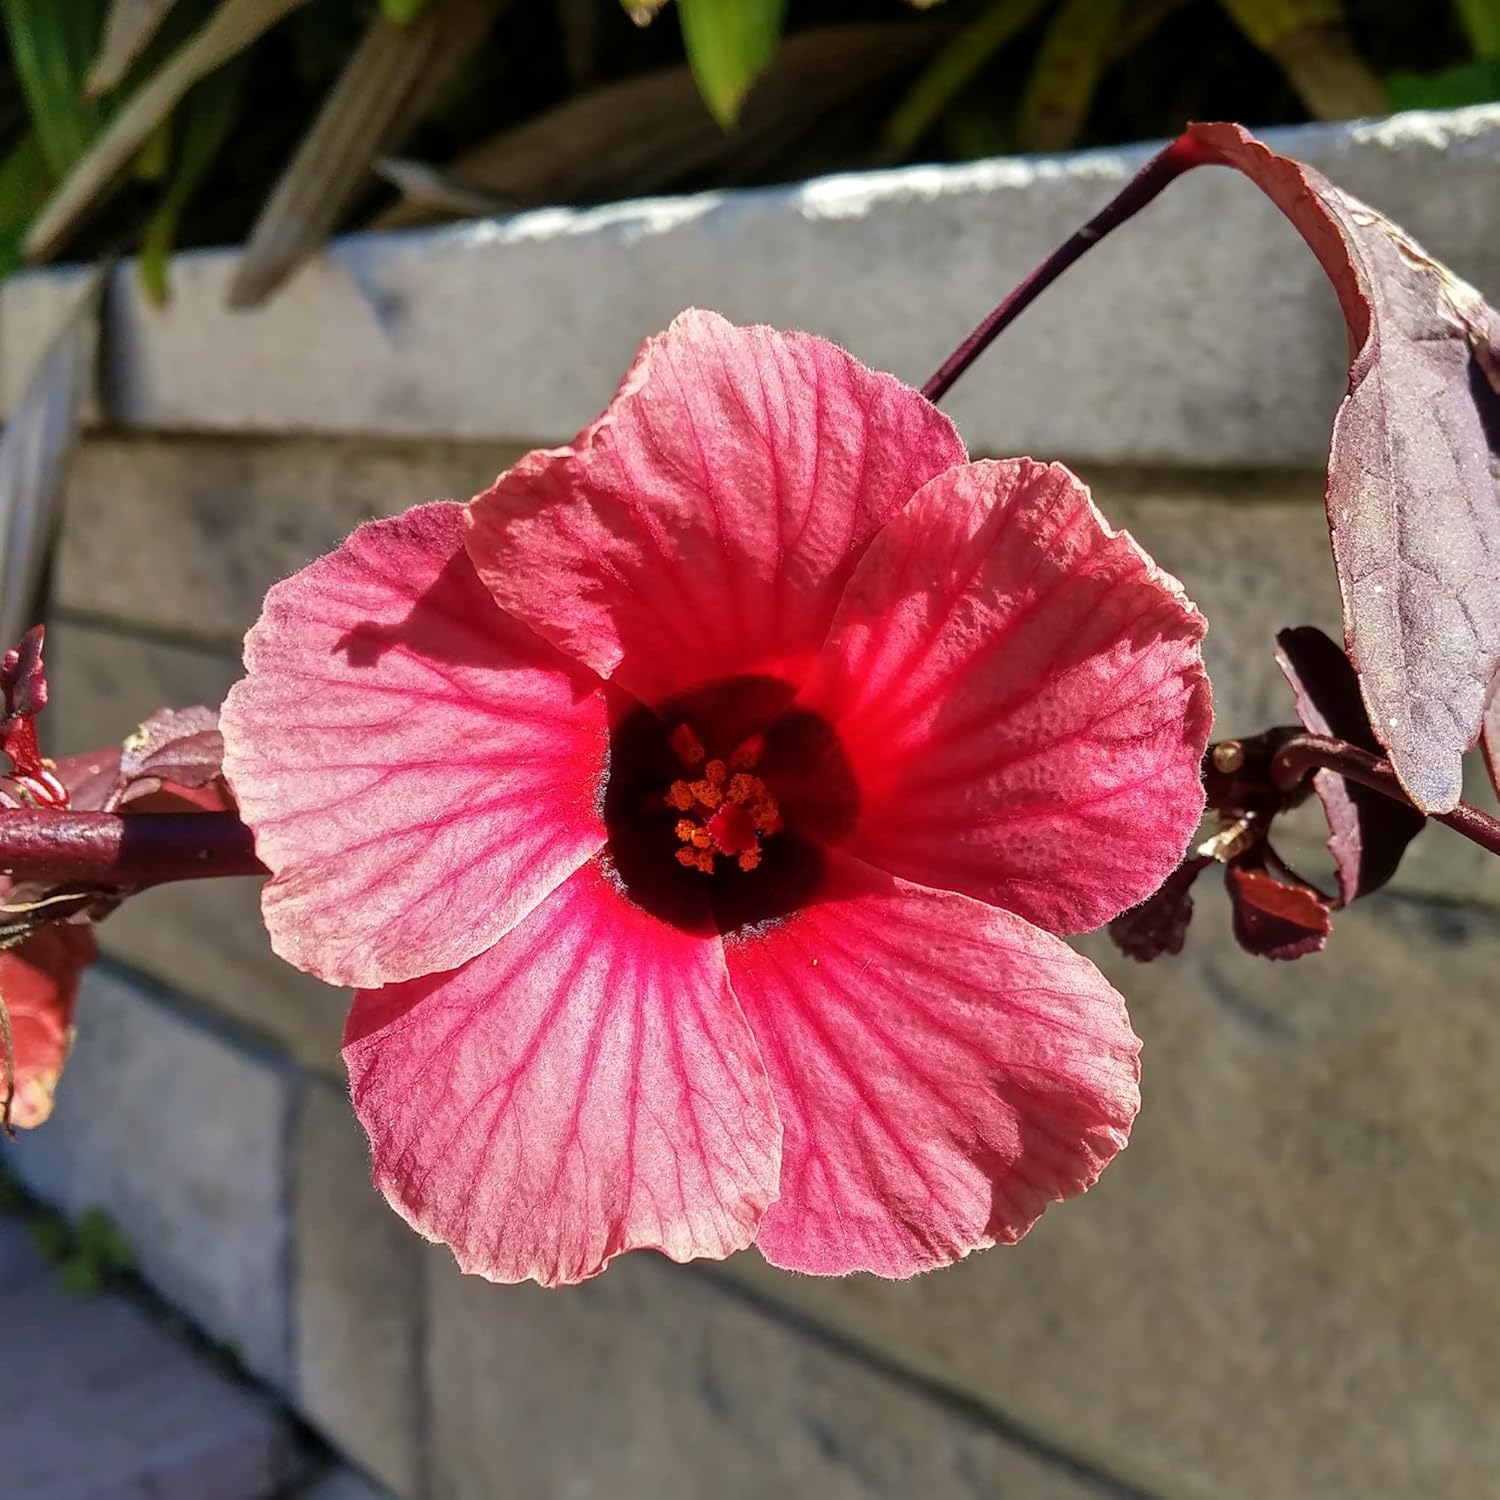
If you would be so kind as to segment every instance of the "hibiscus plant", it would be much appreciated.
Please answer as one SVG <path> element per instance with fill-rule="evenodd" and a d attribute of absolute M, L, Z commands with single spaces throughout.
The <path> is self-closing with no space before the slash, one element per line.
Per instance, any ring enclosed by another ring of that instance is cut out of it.
<path fill-rule="evenodd" d="M 1189 128 L 997 308 L 920 392 L 824 341 L 689 311 L 644 345 L 607 410 L 568 446 L 530 453 L 468 504 L 437 501 L 370 524 L 269 592 L 224 707 L 156 713 L 122 747 L 53 764 L 39 754 L 33 720 L 47 701 L 38 627 L 3 662 L 0 975 L 5 1123 L 31 1127 L 47 1116 L 95 923 L 139 889 L 174 880 L 268 873 L 262 909 L 275 952 L 331 984 L 354 987 L 343 1052 L 378 1186 L 400 1215 L 495 1281 L 578 1282 L 635 1247 L 686 1260 L 756 1246 L 777 1267 L 903 1277 L 1021 1237 L 1048 1204 L 1084 1191 L 1126 1142 L 1138 1102 L 1138 1048 L 1121 995 L 1062 938 L 1107 924 L 1125 952 L 1145 960 L 1181 949 L 1196 875 L 1223 867 L 1241 944 L 1273 960 L 1322 948 L 1335 911 L 1384 884 L 1429 818 L 1500 854 L 1500 823 L 1460 800 L 1461 759 L 1483 736 L 1493 774 L 1500 746 L 1500 320 L 1481 298 L 1377 213 L 1230 124 Z M 984 347 L 1066 268 L 1186 170 L 1208 163 L 1238 169 L 1286 213 L 1332 281 L 1349 330 L 1349 388 L 1333 429 L 1326 507 L 1347 628 L 1343 645 L 1291 621 L 1276 645 L 1300 721 L 1209 745 L 1212 710 L 1199 647 L 1206 623 L 1177 582 L 1104 518 L 1067 468 L 1026 458 L 973 462 L 937 402 Z M 1277 819 L 1312 792 L 1326 811 L 1338 889 L 1321 890 L 1277 857 Z"/>

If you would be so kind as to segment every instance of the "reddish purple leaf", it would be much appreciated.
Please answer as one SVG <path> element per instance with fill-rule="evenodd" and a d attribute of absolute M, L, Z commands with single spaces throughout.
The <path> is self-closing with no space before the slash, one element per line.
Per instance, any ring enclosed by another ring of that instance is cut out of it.
<path fill-rule="evenodd" d="M 1374 790 L 1329 771 L 1319 771 L 1312 780 L 1330 827 L 1328 846 L 1337 866 L 1341 898 L 1344 905 L 1384 885 L 1396 872 L 1407 845 L 1426 826 L 1424 815 Z M 1294 691 L 1299 720 L 1311 732 L 1332 736 L 1374 753 L 1381 753 L 1360 695 L 1358 679 L 1344 652 L 1322 631 L 1310 626 L 1279 632 L 1277 660 Z"/>
<path fill-rule="evenodd" d="M 37 777 L 43 770 L 33 719 L 47 704 L 47 689 L 42 660 L 44 627 L 36 626 L 25 634 L 17 646 L 5 652 L 0 662 L 0 691 L 3 695 L 4 714 L 0 721 L 0 750 L 9 757 L 15 775 L 26 777 Z"/>
<path fill-rule="evenodd" d="M 128 738 L 123 747 L 108 747 L 58 760 L 54 773 L 68 795 L 68 806 L 78 811 L 127 811 L 132 814 L 167 812 L 231 810 L 234 804 L 221 773 L 222 740 L 217 727 L 217 711 L 200 706 L 179 710 L 163 709 L 152 715 Z"/>
<path fill-rule="evenodd" d="M 75 811 L 103 811 L 112 806 L 120 784 L 121 750 L 117 745 L 58 759 L 53 772 L 68 794 L 68 806 Z"/>
<path fill-rule="evenodd" d="M 1344 607 L 1347 643 L 1376 734 L 1413 803 L 1429 813 L 1453 809 L 1461 793 L 1461 756 L 1478 738 L 1487 693 L 1500 665 L 1500 501 L 1495 454 L 1500 443 L 1500 402 L 1493 380 L 1498 317 L 1476 292 L 1420 249 L 1403 231 L 1301 163 L 1274 154 L 1237 125 L 1194 124 L 1166 153 L 1182 164 L 1219 163 L 1246 174 L 1282 210 L 1318 258 L 1336 291 L 1350 336 L 1349 390 L 1335 421 L 1327 493 L 1328 516 Z"/>
<path fill-rule="evenodd" d="M 1323 949 L 1331 927 L 1330 905 L 1321 893 L 1305 885 L 1286 883 L 1267 871 L 1235 863 L 1226 869 L 1226 882 L 1232 905 L 1234 935 L 1242 947 L 1252 954 L 1276 960 L 1292 960 Z"/>
<path fill-rule="evenodd" d="M 162 709 L 148 717 L 124 743 L 120 760 L 121 785 L 115 806 L 159 790 L 165 782 L 190 791 L 206 788 L 222 777 L 223 739 L 218 727 L 218 713 L 214 709 L 198 706 L 178 710 Z"/>
<path fill-rule="evenodd" d="M 1068 268 L 1186 171 L 1206 164 L 1232 167 L 1250 178 L 1285 214 L 1323 266 L 1342 308 L 1350 343 L 1349 388 L 1334 425 L 1327 493 L 1328 516 L 1344 608 L 1346 641 L 1374 730 L 1411 801 L 1428 813 L 1451 811 L 1460 799 L 1462 756 L 1478 739 L 1487 695 L 1500 659 L 1500 314 L 1390 222 L 1337 188 L 1315 170 L 1272 152 L 1238 125 L 1194 124 L 1146 165 L 1119 194 L 1020 283 L 961 345 L 923 389 L 935 402 L 988 344 Z"/>
<path fill-rule="evenodd" d="M 1500 675 L 1497 676 L 1490 693 L 1485 715 L 1483 731 L 1483 742 L 1484 756 L 1492 782 L 1500 793 Z"/>
<path fill-rule="evenodd" d="M 15 716 L 35 717 L 47 703 L 47 690 L 42 659 L 44 627 L 36 626 L 26 633 L 16 647 L 6 651 L 0 667 L 0 682 L 3 686 L 7 719 Z"/>
<path fill-rule="evenodd" d="M 1107 928 L 1111 938 L 1123 954 L 1139 962 L 1148 962 L 1165 955 L 1181 953 L 1194 908 L 1191 887 L 1202 870 L 1215 862 L 1206 856 L 1190 856 L 1173 872 L 1156 892 L 1145 901 L 1115 918 Z"/>

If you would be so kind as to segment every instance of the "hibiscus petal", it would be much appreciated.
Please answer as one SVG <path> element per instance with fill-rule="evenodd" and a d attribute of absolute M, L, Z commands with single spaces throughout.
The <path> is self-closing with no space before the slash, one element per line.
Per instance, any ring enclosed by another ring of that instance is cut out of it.
<path fill-rule="evenodd" d="M 1129 536 L 1106 526 L 1081 482 L 1063 467 L 1020 460 L 969 464 L 934 479 L 878 536 L 849 584 L 820 664 L 801 702 L 835 725 L 859 786 L 862 809 L 848 842 L 852 852 L 899 876 L 1002 905 L 1055 933 L 1095 928 L 1152 893 L 1177 865 L 1204 807 L 1199 768 L 1211 724 L 1210 694 L 1198 649 L 1205 621 Z"/>
<path fill-rule="evenodd" d="M 272 589 L 245 646 L 247 676 L 233 687 L 221 713 L 225 770 L 262 859 L 274 873 L 262 896 L 266 922 L 278 955 L 332 983 L 373 986 L 454 967 L 486 949 L 601 846 L 605 836 L 596 803 L 607 752 L 607 709 L 600 683 L 497 609 L 468 562 L 462 543 L 462 506 L 446 501 L 360 527 L 341 547 Z"/>
<path fill-rule="evenodd" d="M 344 1040 L 355 1108 L 372 1142 L 376 1184 L 420 1233 L 451 1245 L 462 1269 L 499 1281 L 574 1282 L 599 1273 L 616 1253 L 654 1247 L 676 1260 L 724 1256 L 748 1244 L 777 1184 L 780 1131 L 764 1067 L 727 981 L 719 939 L 660 923 L 624 898 L 593 862 L 578 872 L 500 943 L 457 971 L 357 995 Z"/>
<path fill-rule="evenodd" d="M 966 457 L 952 423 L 921 396 L 892 377 L 869 370 L 837 346 L 811 335 L 733 326 L 712 313 L 691 311 L 646 343 L 607 411 L 569 447 L 530 454 L 471 503 L 469 548 L 479 573 L 503 606 L 564 650 L 653 705 L 701 682 L 802 664 L 820 646 L 850 571 L 869 538 L 926 480 Z"/>
<path fill-rule="evenodd" d="M 1125 1143 L 1138 1103 L 1137 1048 L 1121 998 L 1090 963 L 1055 938 L 1009 913 L 956 894 L 923 889 L 833 852 L 823 897 L 777 928 L 725 944 L 731 980 L 767 1064 L 784 1128 L 780 1198 L 767 1212 L 756 1242 L 772 1264 L 819 1275 L 866 1270 L 896 1278 L 953 1262 L 976 1248 L 1019 1240 L 1048 1204 L 1084 1191 Z"/>

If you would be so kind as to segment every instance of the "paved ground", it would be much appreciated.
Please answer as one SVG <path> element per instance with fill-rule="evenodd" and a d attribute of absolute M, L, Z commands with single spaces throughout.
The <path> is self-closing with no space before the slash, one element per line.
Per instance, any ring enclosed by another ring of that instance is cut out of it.
<path fill-rule="evenodd" d="M 283 1500 L 391 1500 L 385 1492 L 351 1469 L 338 1467 L 292 1490 Z"/>
<path fill-rule="evenodd" d="M 266 1500 L 283 1494 L 305 1469 L 306 1455 L 286 1420 L 266 1394 L 235 1381 L 202 1353 L 174 1336 L 132 1299 L 112 1292 L 75 1299 L 58 1290 L 53 1268 L 36 1252 L 23 1220 L 0 1215 L 0 1347 L 5 1351 L 6 1377 L 0 1400 L 0 1492 L 37 1500 Z M 313 1500 L 335 1500 L 341 1492 L 311 1490 Z"/>

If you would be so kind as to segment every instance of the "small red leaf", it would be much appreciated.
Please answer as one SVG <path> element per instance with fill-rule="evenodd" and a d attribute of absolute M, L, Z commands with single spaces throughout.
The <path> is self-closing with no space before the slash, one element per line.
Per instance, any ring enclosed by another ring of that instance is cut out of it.
<path fill-rule="evenodd" d="M 125 740 L 120 756 L 118 785 L 106 805 L 110 811 L 128 807 L 131 812 L 173 812 L 194 808 L 205 811 L 228 810 L 234 805 L 222 775 L 223 739 L 218 727 L 218 710 L 197 706 L 178 710 L 162 709 L 150 716 Z"/>
<path fill-rule="evenodd" d="M 54 774 L 67 792 L 69 808 L 76 811 L 103 811 L 111 807 L 120 784 L 121 751 L 117 745 L 93 751 L 60 758 L 54 765 Z"/>
<path fill-rule="evenodd" d="M 9 1122 L 21 1128 L 32 1128 L 44 1122 L 51 1112 L 54 1092 L 71 1046 L 73 1014 L 82 970 L 98 955 L 91 926 L 55 923 L 36 932 L 16 947 L 0 954 L 0 997 L 7 1008 L 14 1066 L 14 1095 L 10 1102 Z M 4 1080 L 0 1077 L 0 1097 L 4 1092 Z"/>
<path fill-rule="evenodd" d="M 15 775 L 35 778 L 44 770 L 36 738 L 34 719 L 47 703 L 47 688 L 42 659 L 44 627 L 36 626 L 25 634 L 17 646 L 5 652 L 0 662 L 0 691 L 3 695 L 4 714 L 0 721 L 0 750 L 9 758 Z"/>
<path fill-rule="evenodd" d="M 233 810 L 234 802 L 221 773 L 222 740 L 217 727 L 217 711 L 202 706 L 178 710 L 162 709 L 145 721 L 121 747 L 108 747 L 58 760 L 53 772 L 67 792 L 69 807 L 76 811 L 127 811 L 131 814 L 169 812 Z"/>
<path fill-rule="evenodd" d="M 178 710 L 162 709 L 148 717 L 123 744 L 120 771 L 126 781 L 151 776 L 189 788 L 200 788 L 222 773 L 223 741 L 218 726 L 217 710 L 196 706 Z"/>
<path fill-rule="evenodd" d="M 1313 783 L 1330 827 L 1328 846 L 1337 866 L 1342 903 L 1347 903 L 1382 886 L 1394 875 L 1408 843 L 1426 826 L 1424 815 L 1376 791 L 1326 770 L 1316 773 Z M 1293 689 L 1300 722 L 1312 732 L 1332 736 L 1376 754 L 1381 750 L 1368 720 L 1353 667 L 1336 643 L 1314 626 L 1280 631 L 1276 658 Z"/>
<path fill-rule="evenodd" d="M 1425 253 L 1398 227 L 1337 188 L 1315 170 L 1270 151 L 1239 126 L 1199 123 L 1167 150 L 1180 163 L 1229 165 L 1246 175 L 1282 210 L 1318 258 L 1338 295 L 1350 338 L 1349 390 L 1335 421 L 1327 493 L 1328 516 L 1344 607 L 1347 645 L 1376 734 L 1412 802 L 1427 813 L 1452 810 L 1461 793 L 1461 756 L 1477 741 L 1487 692 L 1500 664 L 1500 501 L 1495 454 L 1500 447 L 1500 398 L 1488 376 L 1499 319 L 1478 293 Z"/>
<path fill-rule="evenodd" d="M 1156 892 L 1145 901 L 1118 916 L 1108 926 L 1109 935 L 1121 952 L 1138 962 L 1148 962 L 1165 955 L 1181 953 L 1194 908 L 1191 887 L 1202 870 L 1215 861 L 1205 856 L 1190 856 L 1173 872 Z"/>
<path fill-rule="evenodd" d="M 17 647 L 7 651 L 0 666 L 0 680 L 3 684 L 7 719 L 12 716 L 35 717 L 47 703 L 47 689 L 42 660 L 44 627 L 36 626 L 24 635 Z"/>
<path fill-rule="evenodd" d="M 1234 936 L 1243 948 L 1253 954 L 1276 960 L 1292 960 L 1323 949 L 1331 927 L 1329 901 L 1309 886 L 1286 883 L 1264 870 L 1232 864 L 1226 871 L 1226 881 L 1232 904 Z"/>

